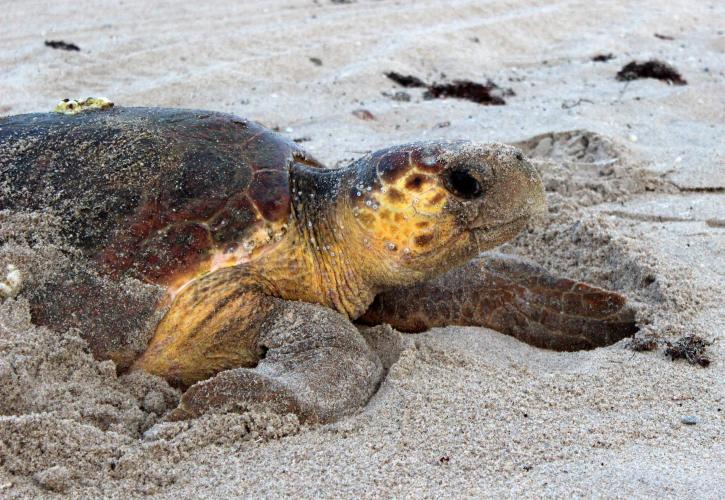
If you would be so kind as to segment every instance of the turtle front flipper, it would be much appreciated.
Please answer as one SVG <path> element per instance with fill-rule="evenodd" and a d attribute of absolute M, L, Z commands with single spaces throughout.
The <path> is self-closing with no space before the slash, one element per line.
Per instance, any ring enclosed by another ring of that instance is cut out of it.
<path fill-rule="evenodd" d="M 376 390 L 390 359 L 391 343 L 372 338 L 369 342 L 345 316 L 322 306 L 279 299 L 264 289 L 264 278 L 246 269 L 236 267 L 223 269 L 196 280 L 181 290 L 158 326 L 148 348 L 133 366 L 162 377 L 173 384 L 188 388 L 171 419 L 191 418 L 210 411 L 221 411 L 263 403 L 275 412 L 294 412 L 304 421 L 324 422 L 334 420 L 363 406 Z M 375 349 L 385 350 L 379 356 Z"/>
<path fill-rule="evenodd" d="M 634 334 L 637 330 L 634 310 L 622 295 L 569 279 L 554 276 L 539 266 L 518 257 L 500 254 L 484 254 L 464 265 L 428 282 L 410 287 L 392 290 L 378 296 L 360 321 L 366 324 L 388 323 L 400 331 L 419 332 L 432 327 L 452 325 L 469 326 L 484 326 L 515 337 L 534 346 L 561 351 L 589 349 L 609 345 Z"/>
<path fill-rule="evenodd" d="M 181 405 L 169 416 L 171 420 L 192 418 L 210 411 L 227 411 L 259 404 L 279 413 L 296 413 L 303 422 L 329 422 L 354 412 L 363 406 L 375 392 L 390 362 L 390 350 L 400 349 L 399 336 L 391 330 L 380 330 L 394 339 L 366 338 L 342 315 L 327 308 L 312 304 L 268 298 L 275 303 L 274 311 L 262 321 L 257 344 L 263 355 L 254 368 L 239 368 L 223 371 L 214 377 L 191 386 L 182 397 Z M 376 347 L 384 346 L 380 357 L 376 352 Z"/>

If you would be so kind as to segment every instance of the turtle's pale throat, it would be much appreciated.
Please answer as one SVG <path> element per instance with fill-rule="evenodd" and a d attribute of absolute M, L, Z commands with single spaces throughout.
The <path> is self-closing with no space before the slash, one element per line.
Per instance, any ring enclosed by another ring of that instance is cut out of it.
<path fill-rule="evenodd" d="M 314 222 L 309 220 L 299 225 L 306 246 L 314 264 L 319 286 L 319 303 L 325 304 L 354 319 L 365 311 L 375 297 L 360 271 L 360 256 L 356 254 L 356 248 L 348 232 L 344 219 L 340 214 L 345 212 L 335 208 L 326 212 L 325 217 L 314 217 Z"/>
<path fill-rule="evenodd" d="M 275 280 L 283 283 L 281 290 L 297 287 L 295 299 L 326 305 L 353 319 L 363 313 L 375 297 L 360 269 L 360 256 L 350 232 L 354 225 L 346 219 L 349 209 L 341 200 L 339 193 L 344 191 L 350 171 L 346 169 L 331 171 L 304 169 L 298 169 L 293 172 L 291 186 L 292 194 L 291 199 L 292 211 L 287 244 L 284 252 L 294 265 L 295 270 L 266 270 L 265 274 L 275 274 Z M 299 275 L 303 269 L 307 277 L 302 280 Z"/>

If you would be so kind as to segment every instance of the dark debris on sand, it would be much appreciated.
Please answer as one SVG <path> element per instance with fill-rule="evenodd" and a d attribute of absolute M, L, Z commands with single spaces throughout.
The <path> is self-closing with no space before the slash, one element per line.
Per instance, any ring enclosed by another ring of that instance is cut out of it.
<path fill-rule="evenodd" d="M 45 46 L 55 49 L 63 50 L 68 51 L 80 51 L 81 49 L 76 44 L 70 43 L 60 40 L 46 40 L 44 43 Z"/>
<path fill-rule="evenodd" d="M 686 85 L 687 83 L 676 69 L 667 63 L 657 60 L 650 60 L 643 63 L 633 61 L 624 66 L 617 74 L 616 79 L 622 81 L 629 81 L 644 78 L 652 78 L 662 80 L 670 84 L 681 85 Z"/>
<path fill-rule="evenodd" d="M 679 339 L 673 344 L 667 342 L 668 347 L 665 351 L 665 355 L 670 357 L 673 361 L 679 359 L 685 359 L 692 364 L 697 364 L 703 367 L 710 366 L 710 360 L 705 354 L 705 350 L 711 343 L 696 335 L 688 335 Z"/>
<path fill-rule="evenodd" d="M 433 84 L 429 86 L 423 97 L 427 99 L 450 97 L 465 99 L 481 104 L 488 105 L 502 105 L 507 104 L 503 96 L 510 96 L 515 95 L 512 89 L 499 87 L 493 82 L 489 80 L 484 84 L 479 83 L 468 80 L 454 80 L 453 82 L 444 84 Z"/>
<path fill-rule="evenodd" d="M 425 88 L 427 89 L 423 95 L 424 99 L 444 98 L 449 97 L 464 99 L 486 105 L 502 105 L 506 104 L 504 97 L 516 95 L 512 89 L 500 87 L 490 80 L 484 84 L 467 80 L 454 80 L 448 83 L 439 83 L 427 84 L 418 77 L 411 75 L 404 75 L 394 72 L 388 72 L 384 75 L 405 88 Z"/>
<path fill-rule="evenodd" d="M 366 121 L 375 120 L 375 117 L 373 113 L 366 109 L 357 109 L 353 111 L 352 112 L 353 115 L 358 118 Z"/>
<path fill-rule="evenodd" d="M 419 78 L 412 75 L 403 75 L 399 73 L 393 71 L 384 73 L 386 77 L 392 80 L 399 85 L 408 88 L 412 88 L 427 87 L 424 81 Z"/>
<path fill-rule="evenodd" d="M 656 350 L 659 344 L 658 340 L 652 336 L 647 336 L 645 337 L 636 337 L 629 340 L 626 345 L 626 348 L 636 352 L 647 352 Z"/>
<path fill-rule="evenodd" d="M 405 102 L 411 102 L 411 95 L 404 91 L 397 91 L 393 93 L 382 92 L 382 95 L 396 101 Z"/>

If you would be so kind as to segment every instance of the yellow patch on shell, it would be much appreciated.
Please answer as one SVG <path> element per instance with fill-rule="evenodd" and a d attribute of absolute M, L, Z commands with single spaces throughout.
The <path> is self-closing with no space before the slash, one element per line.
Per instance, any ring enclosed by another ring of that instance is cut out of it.
<path fill-rule="evenodd" d="M 449 194 L 436 175 L 423 171 L 411 166 L 406 174 L 389 183 L 380 179 L 381 184 L 357 198 L 353 213 L 361 225 L 382 244 L 387 251 L 400 254 L 402 258 L 411 257 L 431 251 L 436 241 L 446 241 L 453 237 L 455 225 L 452 216 L 447 214 L 445 209 Z"/>
<path fill-rule="evenodd" d="M 209 253 L 209 257 L 188 272 L 175 278 L 167 287 L 169 295 L 172 299 L 183 289 L 196 280 L 210 273 L 223 268 L 237 266 L 257 259 L 282 239 L 288 227 L 286 222 L 271 222 L 261 219 L 260 213 L 256 213 L 256 222 L 247 229 L 238 242 L 234 244 L 228 244 L 223 247 L 217 246 Z"/>
<path fill-rule="evenodd" d="M 256 224 L 248 235 L 241 239 L 239 243 L 233 246 L 229 246 L 224 250 L 215 250 L 212 254 L 210 261 L 210 271 L 214 271 L 226 267 L 235 266 L 255 259 L 264 251 L 267 246 L 280 240 L 286 231 L 287 225 L 283 223 L 274 223 L 265 222 Z"/>
<path fill-rule="evenodd" d="M 87 97 L 89 98 L 79 100 L 73 99 L 64 99 L 58 103 L 54 109 L 54 112 L 72 115 L 89 110 L 105 110 L 113 107 L 114 103 L 107 99 L 102 97 Z"/>

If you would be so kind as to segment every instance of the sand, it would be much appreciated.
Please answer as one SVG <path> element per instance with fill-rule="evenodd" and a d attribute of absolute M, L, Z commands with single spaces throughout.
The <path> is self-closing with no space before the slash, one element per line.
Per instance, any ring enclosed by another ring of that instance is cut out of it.
<path fill-rule="evenodd" d="M 665 358 L 663 346 L 651 352 L 632 352 L 624 342 L 587 352 L 559 353 L 538 349 L 484 328 L 447 328 L 401 337 L 405 348 L 376 395 L 358 414 L 326 426 L 302 426 L 293 415 L 273 415 L 263 408 L 180 423 L 159 423 L 180 396 L 162 380 L 143 374 L 117 376 L 113 363 L 94 360 L 77 331 L 55 332 L 32 324 L 25 294 L 69 257 L 57 243 L 55 221 L 43 214 L 0 214 L 0 266 L 13 262 L 25 276 L 19 294 L 0 305 L 0 497 L 57 495 L 126 497 L 153 494 L 160 497 L 242 496 L 479 497 L 666 497 L 721 498 L 725 489 L 725 164 L 723 160 L 725 9 L 716 2 L 644 2 L 413 1 L 162 2 L 61 2 L 28 1 L 4 4 L 0 43 L 0 115 L 49 110 L 63 97 L 105 96 L 120 105 L 185 106 L 232 112 L 278 128 L 332 167 L 385 145 L 424 138 L 461 138 L 519 143 L 545 175 L 550 215 L 502 250 L 528 256 L 554 272 L 623 292 L 637 305 L 642 334 L 656 334 L 662 344 L 692 333 L 711 341 L 708 368 Z M 458 99 L 424 100 L 421 89 L 401 89 L 382 74 L 392 70 L 433 81 L 466 78 L 514 89 L 505 106 L 485 106 Z M 652 79 L 621 83 L 613 77 L 626 62 L 654 57 L 670 62 L 689 83 L 677 87 Z M 75 42 L 82 50 L 69 52 L 44 47 L 43 40 Z M 404 90 L 412 97 L 408 103 L 385 96 Z M 613 53 L 608 62 L 592 62 L 592 55 Z M 375 119 L 362 120 L 352 112 L 367 109 Z"/>

